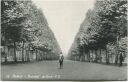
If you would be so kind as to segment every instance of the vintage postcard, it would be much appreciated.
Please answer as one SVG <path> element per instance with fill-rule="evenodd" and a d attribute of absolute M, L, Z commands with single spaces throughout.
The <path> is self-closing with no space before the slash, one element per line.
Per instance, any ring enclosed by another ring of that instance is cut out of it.
<path fill-rule="evenodd" d="M 0 0 L 1 2 L 1 47 L 0 45 L 1 53 L 1 80 L 4 81 L 104 81 L 102 80 L 109 81 L 127 81 L 127 15 L 128 5 L 127 0 Z"/>

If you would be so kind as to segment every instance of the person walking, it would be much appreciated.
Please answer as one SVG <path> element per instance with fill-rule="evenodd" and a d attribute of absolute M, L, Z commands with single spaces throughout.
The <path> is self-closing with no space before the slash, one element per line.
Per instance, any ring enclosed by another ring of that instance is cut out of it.
<path fill-rule="evenodd" d="M 62 67 L 63 69 L 63 63 L 64 57 L 61 52 L 59 59 L 60 70 Z"/>

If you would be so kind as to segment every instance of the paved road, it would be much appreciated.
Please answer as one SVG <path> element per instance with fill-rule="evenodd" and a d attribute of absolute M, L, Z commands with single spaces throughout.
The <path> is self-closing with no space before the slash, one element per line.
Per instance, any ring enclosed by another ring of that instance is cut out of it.
<path fill-rule="evenodd" d="M 98 64 L 94 63 L 82 62 L 66 60 L 64 62 L 64 67 L 63 69 L 59 69 L 59 66 L 58 61 L 43 61 L 31 63 L 21 64 L 20 64 L 2 65 L 2 76 L 3 80 L 35 80 L 126 80 L 127 75 L 126 77 L 127 72 L 126 70 L 126 66 L 121 67 L 115 66 L 111 66 Z"/>

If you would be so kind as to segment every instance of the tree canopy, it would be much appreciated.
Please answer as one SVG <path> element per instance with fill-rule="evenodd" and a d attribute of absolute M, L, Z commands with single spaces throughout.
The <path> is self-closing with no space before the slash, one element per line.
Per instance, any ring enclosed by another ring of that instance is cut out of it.
<path fill-rule="evenodd" d="M 119 45 L 115 43 L 117 43 L 121 41 L 121 38 L 123 38 L 127 36 L 127 9 L 128 3 L 127 5 L 127 0 L 97 0 L 95 4 L 93 9 L 89 9 L 87 13 L 86 12 L 86 17 L 84 21 L 82 23 L 80 27 L 79 31 L 76 36 L 73 44 L 77 44 L 74 46 L 76 46 L 75 48 L 71 47 L 70 51 L 69 51 L 71 57 L 71 53 L 70 52 L 75 51 L 75 50 L 79 52 L 85 52 L 89 50 L 106 49 L 108 44 L 114 44 Z M 84 50 L 80 51 L 76 48 L 84 48 L 82 49 Z M 80 53 L 79 55 L 81 55 Z"/>
<path fill-rule="evenodd" d="M 1 2 L 1 32 L 2 36 L 1 40 L 2 42 L 2 46 L 8 46 L 12 45 L 14 48 L 18 49 L 19 45 L 22 49 L 24 43 L 28 49 L 25 50 L 28 50 L 30 46 L 32 50 L 37 49 L 44 52 L 52 52 L 54 56 L 61 52 L 61 50 L 55 37 L 53 32 L 52 31 L 49 26 L 46 18 L 43 13 L 41 9 L 37 8 L 35 4 L 30 0 L 24 1 L 13 0 L 9 1 L 3 0 Z"/>

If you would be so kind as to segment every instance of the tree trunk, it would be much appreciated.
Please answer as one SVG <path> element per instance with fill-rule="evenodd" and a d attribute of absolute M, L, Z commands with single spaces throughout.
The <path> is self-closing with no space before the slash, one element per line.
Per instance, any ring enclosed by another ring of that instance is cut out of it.
<path fill-rule="evenodd" d="M 106 49 L 106 64 L 109 64 L 109 58 L 107 48 Z"/>
<path fill-rule="evenodd" d="M 43 59 L 43 52 L 41 50 L 41 62 Z"/>
<path fill-rule="evenodd" d="M 43 55 L 44 57 L 44 52 L 42 50 L 42 60 L 44 60 Z"/>
<path fill-rule="evenodd" d="M 10 57 L 10 53 L 9 50 L 10 52 L 10 47 L 8 47 L 7 57 Z M 8 63 L 8 60 L 7 61 Z"/>
<path fill-rule="evenodd" d="M 80 56 L 78 56 L 78 61 L 80 61 Z"/>
<path fill-rule="evenodd" d="M 36 51 L 36 62 L 38 60 L 37 55 L 37 48 Z"/>
<path fill-rule="evenodd" d="M 40 62 L 42 60 L 41 51 L 39 51 L 39 56 Z"/>
<path fill-rule="evenodd" d="M 14 42 L 14 62 L 17 62 L 16 51 L 16 42 Z"/>
<path fill-rule="evenodd" d="M 92 62 L 92 50 L 90 50 L 89 54 L 90 52 L 90 62 Z"/>
<path fill-rule="evenodd" d="M 97 59 L 98 59 L 97 54 L 97 50 L 93 50 L 95 51 L 95 62 L 97 63 L 98 62 Z"/>
<path fill-rule="evenodd" d="M 101 52 L 102 50 L 100 48 L 100 64 L 102 61 L 102 56 Z"/>
<path fill-rule="evenodd" d="M 118 55 L 116 53 L 115 60 L 115 64 L 118 64 Z"/>
<path fill-rule="evenodd" d="M 22 62 L 24 62 L 24 43 L 23 41 L 22 50 Z"/>
<path fill-rule="evenodd" d="M 6 47 L 6 42 L 7 42 L 4 36 L 5 45 L 4 46 L 4 51 L 5 61 L 3 62 L 7 62 L 7 58 Z M 5 35 L 5 32 L 4 33 Z"/>
<path fill-rule="evenodd" d="M 92 49 L 91 51 L 92 57 L 91 58 L 91 62 L 94 62 L 94 53 Z"/>
<path fill-rule="evenodd" d="M 83 50 L 82 62 L 83 61 L 85 61 L 85 51 Z"/>
<path fill-rule="evenodd" d="M 107 60 L 107 48 L 106 51 L 106 65 L 108 63 Z"/>
<path fill-rule="evenodd" d="M 6 47 L 4 45 L 4 49 L 5 55 L 4 53 L 5 57 L 5 62 L 7 62 L 7 58 Z"/>
<path fill-rule="evenodd" d="M 77 58 L 76 57 L 78 56 L 75 56 L 75 62 Z"/>
<path fill-rule="evenodd" d="M 27 61 L 27 58 L 28 50 L 25 50 L 24 61 Z"/>
<path fill-rule="evenodd" d="M 85 62 L 87 59 L 87 52 L 85 56 L 84 57 Z"/>
<path fill-rule="evenodd" d="M 46 54 L 45 52 L 44 59 L 45 61 L 46 59 Z"/>
<path fill-rule="evenodd" d="M 31 55 L 32 59 L 33 61 L 34 59 L 33 60 L 34 53 L 33 51 L 32 53 L 32 57 Z"/>
<path fill-rule="evenodd" d="M 88 54 L 87 60 L 90 62 L 90 51 L 89 49 Z"/>
<path fill-rule="evenodd" d="M 46 61 L 48 59 L 47 56 L 49 54 L 46 54 Z"/>
<path fill-rule="evenodd" d="M 29 47 L 27 56 L 27 60 L 29 63 L 30 59 L 29 57 L 30 53 L 30 45 Z"/>
<path fill-rule="evenodd" d="M 119 40 L 119 36 L 117 36 L 117 39 L 116 50 L 115 63 L 116 64 L 118 64 L 118 50 Z"/>

